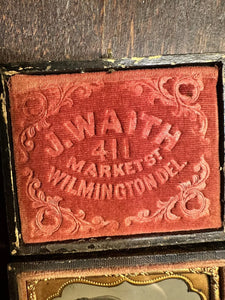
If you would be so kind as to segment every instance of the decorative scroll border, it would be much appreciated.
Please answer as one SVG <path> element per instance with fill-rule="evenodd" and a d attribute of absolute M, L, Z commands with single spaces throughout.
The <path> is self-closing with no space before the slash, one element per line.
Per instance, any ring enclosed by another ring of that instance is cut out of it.
<path fill-rule="evenodd" d="M 19 142 L 22 162 L 25 163 L 29 158 L 29 153 L 34 150 L 35 146 L 34 139 L 36 131 L 40 131 L 44 128 L 48 128 L 52 125 L 46 120 L 51 116 L 57 114 L 64 105 L 73 106 L 72 94 L 76 92 L 78 97 L 87 98 L 97 89 L 102 89 L 104 85 L 104 81 L 97 81 L 92 83 L 71 83 L 63 87 L 64 88 L 54 85 L 44 86 L 37 90 L 22 95 L 21 107 L 25 118 L 24 123 L 30 123 L 19 135 Z M 122 88 L 128 89 L 138 97 L 142 95 L 146 89 L 151 91 L 151 98 L 146 100 L 154 106 L 155 101 L 159 101 L 164 105 L 175 107 L 173 114 L 178 117 L 182 115 L 197 123 L 194 129 L 200 135 L 201 139 L 208 142 L 205 136 L 207 131 L 208 123 L 207 118 L 201 110 L 201 105 L 197 101 L 201 92 L 204 88 L 200 75 L 196 73 L 191 76 L 169 77 L 162 77 L 158 79 L 131 80 L 122 84 Z M 34 208 L 38 209 L 35 220 L 32 225 L 33 229 L 33 234 L 43 234 L 47 236 L 51 235 L 60 229 L 62 224 L 63 220 L 70 224 L 62 233 L 70 234 L 82 231 L 99 230 L 107 226 L 113 226 L 113 229 L 118 229 L 120 224 L 116 220 L 107 221 L 101 216 L 94 217 L 91 222 L 85 220 L 86 214 L 83 210 L 78 210 L 75 215 L 69 208 L 62 208 L 59 203 L 64 199 L 58 196 L 48 196 L 40 189 L 41 183 L 39 179 L 34 177 L 34 172 L 26 168 L 25 174 L 28 178 L 26 186 L 27 194 Z M 127 227 L 137 223 L 155 222 L 159 220 L 174 221 L 178 220 L 182 217 L 172 212 L 175 206 L 179 205 L 181 211 L 185 217 L 195 219 L 209 214 L 209 210 L 210 200 L 206 198 L 202 192 L 204 190 L 210 171 L 209 167 L 203 155 L 199 164 L 194 167 L 195 172 L 201 171 L 200 175 L 193 175 L 191 180 L 179 184 L 178 188 L 181 192 L 165 202 L 158 200 L 157 205 L 157 210 L 153 213 L 148 209 L 144 209 L 138 212 L 136 216 L 129 216 L 125 218 L 123 222 Z M 197 198 L 201 208 L 191 210 L 187 208 L 187 204 L 191 198 Z M 47 214 L 51 216 L 54 222 L 52 225 L 44 225 L 43 221 Z M 187 96 L 181 89 L 188 86 L 192 88 Z M 166 87 L 169 82 L 172 87 L 170 91 Z M 35 101 L 36 112 L 32 109 L 32 105 Z"/>
<path fill-rule="evenodd" d="M 204 88 L 204 86 L 200 75 L 196 73 L 192 76 L 174 77 L 168 77 L 164 76 L 158 79 L 148 79 L 140 81 L 136 80 L 136 84 L 129 82 L 124 84 L 125 88 L 130 90 L 134 94 L 139 97 L 143 94 L 145 89 L 151 90 L 153 97 L 147 100 L 150 104 L 154 105 L 155 101 L 160 101 L 163 105 L 175 107 L 176 108 L 173 113 L 173 115 L 179 117 L 183 115 L 185 117 L 189 117 L 190 121 L 199 122 L 199 126 L 194 127 L 194 131 L 199 134 L 202 141 L 209 142 L 209 140 L 205 138 L 208 126 L 208 121 L 206 116 L 202 110 L 201 112 L 201 105 L 198 103 L 196 103 L 199 97 L 200 93 Z M 193 87 L 193 88 L 189 95 L 185 95 L 181 90 L 186 86 Z M 171 82 L 173 86 L 172 90 L 168 91 L 166 88 L 167 83 Z"/>
<path fill-rule="evenodd" d="M 146 209 L 142 210 L 138 212 L 137 216 L 130 216 L 125 219 L 126 226 L 130 226 L 134 223 L 144 223 L 155 222 L 164 218 L 167 221 L 175 221 L 180 219 L 181 217 L 172 212 L 172 211 L 178 203 L 181 210 L 185 216 L 194 219 L 207 215 L 209 215 L 209 210 L 210 200 L 204 196 L 204 195 L 201 191 L 205 189 L 206 184 L 206 180 L 208 179 L 210 173 L 210 169 L 208 164 L 205 160 L 203 155 L 199 163 L 194 166 L 194 171 L 201 171 L 199 175 L 193 175 L 191 180 L 179 184 L 177 189 L 180 189 L 180 193 L 170 198 L 167 202 L 163 202 L 160 200 L 158 200 L 157 205 L 158 210 L 152 214 L 150 210 Z M 197 198 L 200 204 L 200 208 L 191 210 L 187 208 L 187 203 L 194 198 Z"/>
<path fill-rule="evenodd" d="M 212 296 L 212 300 L 220 300 L 219 289 L 219 267 L 206 267 L 204 268 L 194 268 L 163 272 L 160 274 L 149 273 L 131 274 L 107 275 L 98 277 L 98 280 L 94 280 L 93 277 L 79 277 L 70 279 L 64 283 L 58 288 L 57 292 L 48 297 L 46 300 L 52 300 L 57 297 L 60 297 L 65 287 L 73 283 L 82 283 L 97 286 L 111 287 L 116 286 L 124 282 L 128 282 L 135 285 L 146 285 L 156 283 L 168 279 L 182 279 L 188 286 L 191 291 L 197 293 L 201 298 L 201 300 L 209 300 Z M 198 280 L 194 281 L 187 277 L 187 273 L 198 274 L 203 274 L 209 276 L 209 288 L 210 286 L 209 295 L 209 299 L 206 295 L 199 287 Z M 36 291 L 36 287 L 40 280 L 31 280 L 27 282 L 27 286 L 28 300 L 37 300 Z M 143 280 L 143 276 L 151 276 L 151 275 L 155 277 L 151 279 Z M 51 278 L 47 278 L 44 280 L 51 280 Z"/>
<path fill-rule="evenodd" d="M 29 152 L 33 151 L 35 147 L 35 144 L 33 140 L 36 134 L 36 131 L 40 131 L 44 128 L 48 128 L 52 125 L 47 122 L 47 118 L 60 112 L 61 107 L 66 105 L 73 106 L 73 101 L 71 97 L 75 91 L 84 98 L 90 97 L 91 94 L 96 90 L 102 89 L 104 85 L 103 81 L 97 81 L 92 83 L 72 83 L 63 88 L 55 85 L 46 86 L 28 93 L 22 96 L 21 107 L 26 120 L 29 124 L 19 135 L 19 146 L 22 157 L 18 156 L 24 164 L 29 158 Z M 205 137 L 208 126 L 208 121 L 206 115 L 201 110 L 201 105 L 197 101 L 201 91 L 205 88 L 199 74 L 195 73 L 193 76 L 173 77 L 162 77 L 158 79 L 151 79 L 139 81 L 135 80 L 129 81 L 122 85 L 126 88 L 130 90 L 137 96 L 141 96 L 146 88 L 151 90 L 153 98 L 146 100 L 154 105 L 157 99 L 162 102 L 163 105 L 172 106 L 177 109 L 172 113 L 178 117 L 182 116 L 189 117 L 191 121 L 199 122 L 199 124 L 194 130 L 200 134 L 200 138 L 206 142 L 210 142 Z M 193 88 L 189 95 L 182 94 L 182 86 L 192 86 Z M 165 86 L 169 81 L 173 81 L 173 90 L 169 92 Z M 35 103 L 37 113 L 29 105 L 30 104 Z"/>
<path fill-rule="evenodd" d="M 34 173 L 31 169 L 27 168 L 24 171 L 24 175 L 28 177 L 26 185 L 26 192 L 29 198 L 32 202 L 32 207 L 38 210 L 32 225 L 32 236 L 41 235 L 49 236 L 60 229 L 63 221 L 66 221 L 71 225 L 64 229 L 62 234 L 72 234 L 81 231 L 101 230 L 107 226 L 110 226 L 114 231 L 119 229 L 120 224 L 114 220 L 106 220 L 101 216 L 94 217 L 91 222 L 85 220 L 86 215 L 84 211 L 80 209 L 75 215 L 69 208 L 64 208 L 60 206 L 60 202 L 64 199 L 58 196 L 47 196 L 41 189 L 41 183 L 39 179 L 34 177 Z M 185 217 L 195 219 L 208 215 L 209 215 L 209 210 L 210 200 L 204 196 L 202 192 L 206 185 L 206 180 L 208 179 L 210 172 L 209 164 L 205 160 L 203 154 L 199 163 L 194 166 L 194 171 L 200 173 L 193 175 L 191 180 L 179 184 L 180 193 L 172 197 L 168 201 L 164 202 L 158 199 L 157 205 L 158 209 L 152 214 L 149 209 L 142 210 L 135 216 L 130 216 L 125 218 L 124 221 L 125 226 L 129 226 L 136 224 L 154 222 L 164 219 L 167 221 L 177 221 L 182 217 L 172 212 L 175 207 L 178 204 Z M 187 209 L 187 203 L 194 198 L 197 198 L 200 208 L 196 209 Z M 45 225 L 41 222 L 45 219 L 45 215 L 50 217 L 54 223 L 50 225 Z"/>
<path fill-rule="evenodd" d="M 34 150 L 35 146 L 34 139 L 37 131 L 40 131 L 45 128 L 48 128 L 52 125 L 46 120 L 51 116 L 58 114 L 61 108 L 66 105 L 73 106 L 73 101 L 71 97 L 74 92 L 76 92 L 78 97 L 81 96 L 88 99 L 94 90 L 102 88 L 104 84 L 102 81 L 97 81 L 90 84 L 88 83 L 74 83 L 67 85 L 63 88 L 57 85 L 52 85 L 40 87 L 39 90 L 35 90 L 21 95 L 22 100 L 20 106 L 25 117 L 25 121 L 29 124 L 20 133 L 18 139 L 19 148 L 18 155 L 22 163 L 28 162 L 29 158 L 29 153 Z M 32 107 L 35 103 L 36 112 Z"/>
<path fill-rule="evenodd" d="M 62 232 L 65 234 L 71 234 L 80 231 L 100 230 L 105 227 L 109 226 L 115 230 L 119 226 L 118 222 L 114 221 L 108 221 L 104 220 L 102 216 L 95 216 L 90 223 L 85 218 L 86 216 L 84 210 L 78 210 L 77 214 L 75 214 L 68 208 L 62 208 L 59 204 L 63 199 L 58 196 L 48 196 L 40 189 L 41 185 L 40 180 L 34 177 L 34 173 L 31 169 L 27 168 L 24 171 L 24 175 L 29 177 L 26 184 L 26 189 L 28 197 L 32 202 L 32 206 L 38 210 L 34 221 L 32 225 L 33 232 L 32 233 L 33 236 L 41 233 L 47 236 L 51 235 L 55 232 L 59 230 L 62 224 L 63 220 L 71 224 Z M 54 224 L 48 225 L 44 225 L 42 222 L 47 215 L 50 216 L 51 220 L 54 221 Z"/>

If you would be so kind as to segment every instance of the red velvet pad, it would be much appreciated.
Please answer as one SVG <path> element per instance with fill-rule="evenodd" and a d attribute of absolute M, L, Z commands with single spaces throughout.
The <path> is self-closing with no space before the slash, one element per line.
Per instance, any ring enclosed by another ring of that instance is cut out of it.
<path fill-rule="evenodd" d="M 97 73 L 38 76 L 28 75 L 15 75 L 10 80 L 10 97 L 17 189 L 22 230 L 22 236 L 25 243 L 33 243 L 103 236 L 126 235 L 159 232 L 186 231 L 221 227 L 220 204 L 220 185 L 218 147 L 218 113 L 216 88 L 218 71 L 215 67 L 181 67 L 179 68 L 147 70 L 120 71 L 109 74 L 102 72 Z"/>

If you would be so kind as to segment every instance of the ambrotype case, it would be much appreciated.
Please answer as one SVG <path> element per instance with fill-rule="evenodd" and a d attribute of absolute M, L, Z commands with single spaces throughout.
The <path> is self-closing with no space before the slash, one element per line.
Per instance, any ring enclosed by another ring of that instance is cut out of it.
<path fill-rule="evenodd" d="M 47 64 L 35 66 L 2 66 L 2 103 L 3 119 L 6 133 L 3 137 L 4 146 L 9 150 L 5 156 L 6 187 L 8 207 L 12 237 L 12 254 L 50 253 L 73 251 L 83 251 L 131 248 L 182 243 L 224 241 L 222 196 L 223 198 L 223 176 L 221 172 L 223 161 L 223 103 L 222 86 L 223 58 L 219 55 L 196 56 L 126 59 L 119 61 L 107 60 L 61 64 Z"/>

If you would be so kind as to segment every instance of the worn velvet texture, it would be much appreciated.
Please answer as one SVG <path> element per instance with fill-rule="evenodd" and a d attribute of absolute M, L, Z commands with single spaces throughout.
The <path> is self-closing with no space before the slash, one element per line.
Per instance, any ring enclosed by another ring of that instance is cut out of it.
<path fill-rule="evenodd" d="M 216 90 L 218 71 L 216 67 L 179 67 L 181 68 L 117 71 L 110 74 L 104 72 L 80 74 L 48 75 L 14 75 L 9 83 L 11 114 L 17 191 L 23 239 L 25 243 L 49 242 L 92 237 L 128 235 L 148 233 L 187 231 L 221 227 L 219 158 L 218 141 L 218 107 Z"/>

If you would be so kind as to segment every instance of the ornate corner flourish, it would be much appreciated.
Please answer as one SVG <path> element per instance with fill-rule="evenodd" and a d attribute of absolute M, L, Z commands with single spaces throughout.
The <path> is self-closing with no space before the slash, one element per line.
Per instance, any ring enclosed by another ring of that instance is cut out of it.
<path fill-rule="evenodd" d="M 199 74 L 193 74 L 193 76 L 169 77 L 164 76 L 158 79 L 148 79 L 140 81 L 135 80 L 128 83 L 123 84 L 125 88 L 130 90 L 137 96 L 141 96 L 146 89 L 151 91 L 151 98 L 146 99 L 149 103 L 154 104 L 157 99 L 164 105 L 168 106 L 172 106 L 176 108 L 173 112 L 174 116 L 181 117 L 179 116 L 189 117 L 191 122 L 196 122 L 196 126 L 194 127 L 194 131 L 200 133 L 200 138 L 206 142 L 209 140 L 205 138 L 208 126 L 208 121 L 206 116 L 201 109 L 201 105 L 197 102 L 199 98 L 200 92 L 205 88 Z"/>
<path fill-rule="evenodd" d="M 74 83 L 67 85 L 63 88 L 57 85 L 52 85 L 40 87 L 39 90 L 33 90 L 21 96 L 21 104 L 19 105 L 24 117 L 23 126 L 24 122 L 26 124 L 24 129 L 20 133 L 18 137 L 19 153 L 19 157 L 21 162 L 25 163 L 29 158 L 29 152 L 33 151 L 35 146 L 34 139 L 37 131 L 40 131 L 45 128 L 49 128 L 51 125 L 47 120 L 49 117 L 57 114 L 63 106 L 69 105 L 71 108 L 73 105 L 72 93 L 76 93 L 77 97 L 89 98 L 92 93 L 95 90 L 103 87 L 103 82 L 98 81 L 93 83 Z"/>
<path fill-rule="evenodd" d="M 219 268 L 217 267 L 205 267 L 203 268 L 196 268 L 190 269 L 190 272 L 198 274 L 205 274 L 210 276 L 210 279 L 211 293 L 213 296 L 213 300 L 219 300 L 220 298 L 220 283 L 219 272 Z"/>
<path fill-rule="evenodd" d="M 80 231 L 84 231 L 99 230 L 107 226 L 111 226 L 113 229 L 117 229 L 119 225 L 117 221 L 112 220 L 106 221 L 103 217 L 99 216 L 94 217 L 91 222 L 85 220 L 85 212 L 81 209 L 75 214 L 68 208 L 64 208 L 60 206 L 60 202 L 64 199 L 58 196 L 47 196 L 41 189 L 41 183 L 39 179 L 34 177 L 34 173 L 30 168 L 26 168 L 24 172 L 28 179 L 26 185 L 26 192 L 28 197 L 32 202 L 32 207 L 38 210 L 37 211 L 32 227 L 35 234 L 39 233 L 41 235 L 49 236 L 60 229 L 62 234 L 69 234 L 73 233 L 75 234 Z M 68 226 L 61 227 L 63 222 L 66 222 Z M 48 219 L 50 224 L 43 223 L 47 221 Z"/>
<path fill-rule="evenodd" d="M 182 213 L 184 217 L 196 219 L 209 214 L 209 210 L 210 200 L 204 196 L 202 192 L 206 185 L 206 181 L 208 178 L 210 173 L 210 169 L 208 164 L 202 155 L 199 163 L 194 166 L 194 171 L 200 173 L 192 176 L 192 179 L 186 182 L 181 183 L 177 186 L 180 191 L 179 194 L 172 197 L 167 201 L 165 202 L 158 200 L 157 205 L 157 210 L 152 214 L 150 210 L 146 209 L 142 210 L 138 212 L 137 216 L 131 216 L 127 217 L 124 221 L 126 226 L 130 226 L 134 223 L 144 223 L 155 222 L 164 219 L 167 221 L 176 221 L 182 217 L 178 215 L 172 211 L 175 207 L 178 204 Z M 188 206 L 188 202 L 196 199 L 196 200 L 200 206 L 199 208 L 189 209 Z"/>

